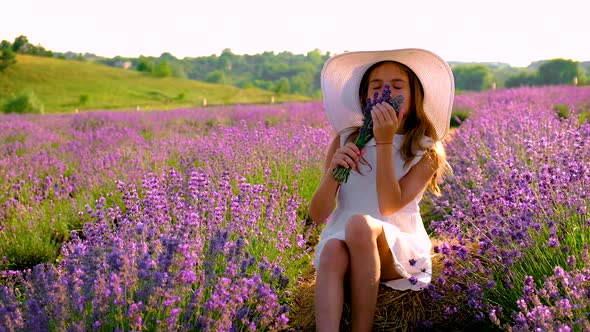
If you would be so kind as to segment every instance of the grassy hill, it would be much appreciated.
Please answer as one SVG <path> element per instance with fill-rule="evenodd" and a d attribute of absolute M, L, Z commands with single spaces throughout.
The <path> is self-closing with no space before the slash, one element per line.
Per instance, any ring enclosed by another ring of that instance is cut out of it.
<path fill-rule="evenodd" d="M 96 63 L 23 55 L 18 55 L 16 64 L 0 73 L 0 106 L 13 95 L 27 91 L 33 91 L 44 105 L 46 113 L 57 113 L 90 110 L 119 110 L 140 108 L 144 110 L 181 108 L 182 107 L 202 107 L 205 99 L 208 105 L 245 103 L 269 103 L 273 97 L 275 102 L 309 100 L 308 96 L 278 95 L 274 96 L 273 92 L 255 89 L 241 89 L 234 87 L 175 78 L 155 78 L 144 73 L 110 67 Z"/>

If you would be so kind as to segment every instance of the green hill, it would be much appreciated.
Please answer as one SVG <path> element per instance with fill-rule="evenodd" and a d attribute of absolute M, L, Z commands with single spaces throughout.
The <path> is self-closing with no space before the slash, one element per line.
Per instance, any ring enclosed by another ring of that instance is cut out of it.
<path fill-rule="evenodd" d="M 310 100 L 309 97 L 289 95 L 275 95 L 270 91 L 255 89 L 241 89 L 230 86 L 211 84 L 187 79 L 169 78 L 155 78 L 144 73 L 116 68 L 96 63 L 25 55 L 17 55 L 17 63 L 0 73 L 0 103 L 3 104 L 12 96 L 25 91 L 33 91 L 44 105 L 46 113 L 57 113 L 90 110 L 126 110 L 139 108 L 144 110 L 165 109 L 203 106 L 206 99 L 207 105 L 247 103 L 268 103 L 272 100 L 277 102 Z"/>

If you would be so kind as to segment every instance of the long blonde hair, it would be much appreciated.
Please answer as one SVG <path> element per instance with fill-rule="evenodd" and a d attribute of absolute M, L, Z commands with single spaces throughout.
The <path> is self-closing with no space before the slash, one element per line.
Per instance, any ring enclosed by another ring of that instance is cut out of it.
<path fill-rule="evenodd" d="M 442 180 L 444 176 L 450 169 L 446 160 L 446 154 L 443 146 L 441 142 L 437 141 L 430 146 L 421 146 L 422 137 L 427 136 L 431 138 L 436 138 L 437 134 L 435 128 L 427 117 L 423 107 L 424 90 L 416 74 L 407 66 L 398 62 L 392 61 L 382 61 L 374 64 L 367 69 L 361 80 L 359 88 L 359 94 L 361 110 L 365 108 L 368 96 L 369 76 L 378 67 L 386 63 L 393 63 L 399 66 L 402 71 L 407 74 L 409 82 L 411 95 L 409 107 L 409 111 L 401 124 L 402 130 L 405 134 L 405 138 L 400 149 L 401 154 L 405 162 L 404 166 L 408 165 L 416 155 L 418 151 L 424 151 L 424 156 L 433 159 L 436 170 L 435 173 L 428 183 L 428 189 L 437 196 L 441 194 L 439 184 Z M 354 141 L 360 132 L 357 130 L 347 138 L 347 141 Z"/>

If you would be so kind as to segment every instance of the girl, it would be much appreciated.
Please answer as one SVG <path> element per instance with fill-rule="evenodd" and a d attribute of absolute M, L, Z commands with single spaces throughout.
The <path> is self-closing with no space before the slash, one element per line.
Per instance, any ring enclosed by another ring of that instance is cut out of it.
<path fill-rule="evenodd" d="M 322 71 L 322 89 L 326 113 L 337 134 L 330 145 L 325 162 L 325 172 L 310 204 L 309 215 L 314 222 L 327 222 L 315 251 L 316 285 L 316 326 L 319 331 L 338 331 L 341 317 L 345 287 L 350 286 L 353 331 L 371 331 L 380 281 L 397 290 L 421 289 L 430 282 L 431 266 L 430 254 L 431 243 L 423 225 L 418 204 L 427 188 L 438 194 L 438 185 L 446 165 L 445 157 L 441 142 L 448 132 L 454 92 L 454 82 L 451 70 L 446 62 L 431 52 L 419 49 L 402 49 L 389 51 L 353 52 L 337 55 L 326 62 Z M 353 143 L 358 134 L 367 97 L 382 93 L 388 84 L 393 96 L 402 94 L 405 98 L 399 114 L 386 102 L 374 106 L 371 111 L 374 138 L 361 150 Z M 339 166 L 352 169 L 347 181 L 341 184 L 334 179 L 332 171 Z"/>

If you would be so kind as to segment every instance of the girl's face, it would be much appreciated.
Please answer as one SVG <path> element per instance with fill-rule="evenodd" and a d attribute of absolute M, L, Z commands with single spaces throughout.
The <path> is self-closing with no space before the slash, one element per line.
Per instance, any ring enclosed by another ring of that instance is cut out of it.
<path fill-rule="evenodd" d="M 405 99 L 398 117 L 400 120 L 408 113 L 411 97 L 412 99 L 408 76 L 396 63 L 385 63 L 375 68 L 369 75 L 368 90 L 367 97 L 372 98 L 375 92 L 382 94 L 385 84 L 389 84 L 391 88 L 391 96 L 392 98 L 398 95 L 403 95 Z"/>

